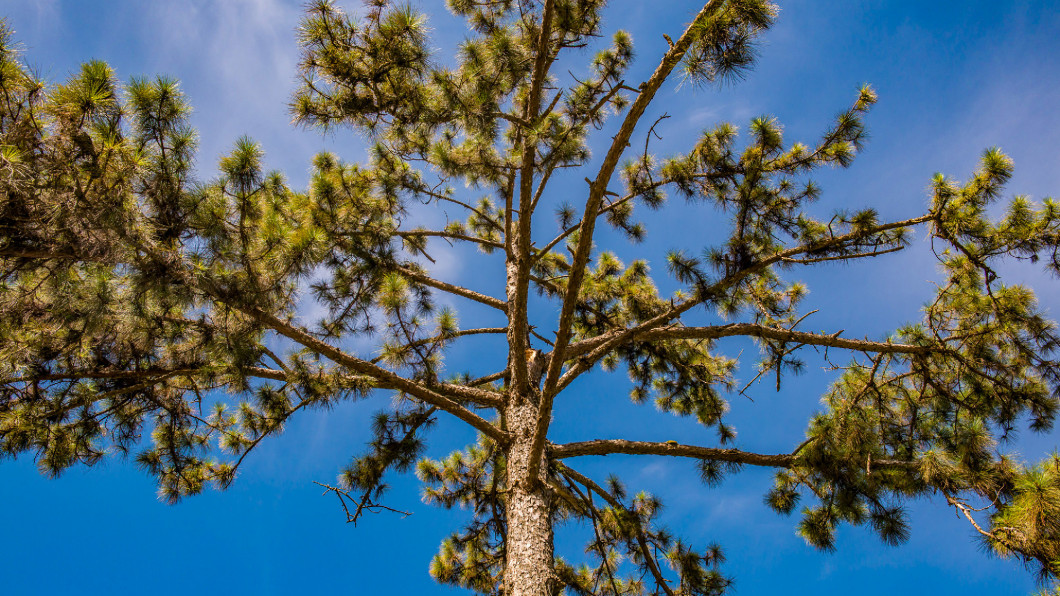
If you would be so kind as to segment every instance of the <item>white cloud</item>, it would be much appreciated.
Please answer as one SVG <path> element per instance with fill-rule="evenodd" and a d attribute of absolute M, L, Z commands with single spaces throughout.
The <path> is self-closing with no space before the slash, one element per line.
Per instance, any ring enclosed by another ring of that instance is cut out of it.
<path fill-rule="evenodd" d="M 135 29 L 152 38 L 144 43 L 149 55 L 145 59 L 152 71 L 170 74 L 180 79 L 194 109 L 193 122 L 200 132 L 199 172 L 203 178 L 212 177 L 217 157 L 228 152 L 237 137 L 249 135 L 262 145 L 268 166 L 281 168 L 296 188 L 304 184 L 310 156 L 324 147 L 326 142 L 318 134 L 298 134 L 291 126 L 287 105 L 296 83 L 298 52 L 295 29 L 301 17 L 301 4 L 288 0 L 193 0 L 179 3 L 166 2 L 146 3 L 136 8 Z"/>

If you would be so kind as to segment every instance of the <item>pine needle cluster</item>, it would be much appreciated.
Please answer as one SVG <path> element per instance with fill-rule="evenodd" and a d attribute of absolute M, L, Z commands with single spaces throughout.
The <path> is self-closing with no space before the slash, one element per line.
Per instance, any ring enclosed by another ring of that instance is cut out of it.
<path fill-rule="evenodd" d="M 466 509 L 471 520 L 443 543 L 429 570 L 438 581 L 488 595 L 718 596 L 730 588 L 719 545 L 691 545 L 662 527 L 658 497 L 630 493 L 617 478 L 600 483 L 576 470 L 572 459 L 620 453 L 693 459 L 708 489 L 750 465 L 776 469 L 766 506 L 797 517 L 797 532 L 816 548 L 834 550 L 840 524 L 866 525 L 887 544 L 903 543 L 911 533 L 904 504 L 931 495 L 964 517 L 993 552 L 1022 560 L 1044 579 L 1060 578 L 1060 459 L 1027 466 L 1001 451 L 1022 423 L 1039 432 L 1051 429 L 1060 406 L 1059 336 L 1028 288 L 1001 281 L 1005 260 L 1027 259 L 1060 274 L 1060 212 L 1055 202 L 1003 197 L 1013 164 L 998 149 L 988 149 L 969 181 L 935 178 L 923 214 L 887 222 L 872 208 L 814 217 L 815 171 L 851 165 L 866 139 L 865 117 L 877 98 L 866 85 L 816 140 L 793 143 L 771 115 L 705 129 L 692 146 L 652 154 L 655 126 L 641 121 L 659 90 L 683 76 L 696 85 L 732 84 L 746 76 L 778 9 L 764 0 L 710 0 L 671 38 L 649 79 L 632 82 L 633 39 L 622 30 L 605 36 L 603 0 L 449 0 L 448 8 L 468 25 L 452 67 L 433 53 L 427 18 L 406 4 L 372 0 L 354 17 L 330 0 L 313 1 L 298 30 L 301 81 L 290 108 L 300 126 L 358 130 L 371 144 L 367 162 L 353 165 L 327 153 L 315 157 L 308 189 L 292 189 L 251 138 L 239 138 L 211 181 L 193 177 L 196 136 L 184 96 L 175 80 L 135 78 L 123 85 L 104 62 L 89 62 L 63 84 L 48 85 L 27 68 L 6 25 L 0 28 L 0 419 L 0 455 L 32 457 L 49 476 L 114 452 L 133 456 L 169 502 L 233 482 L 245 457 L 300 411 L 385 393 L 395 398 L 372 422 L 373 439 L 331 485 L 351 521 L 385 506 L 388 474 L 416 469 L 429 503 Z M 874 340 L 804 330 L 798 269 L 863 261 L 908 248 L 915 229 L 929 237 L 944 277 L 921 319 Z M 764 454 L 737 448 L 737 429 L 725 419 L 740 365 L 717 345 L 729 337 L 751 338 L 761 349 L 755 378 L 782 380 L 802 369 L 805 348 L 829 349 L 840 371 L 801 443 L 784 454 Z M 563 444 L 548 440 L 554 402 L 573 382 L 597 368 L 627 370 L 632 398 L 711 430 L 711 445 L 601 438 Z M 648 231 L 640 216 L 667 207 L 672 195 L 722 222 L 702 246 L 673 250 L 657 270 L 598 246 L 598 222 L 637 243 Z M 436 242 L 470 244 L 505 267 L 502 296 L 436 278 L 429 265 Z M 439 460 L 423 459 L 434 422 L 445 415 L 477 431 L 477 443 Z M 475 334 L 503 337 L 506 347 L 466 372 L 446 368 L 446 349 Z M 462 327 L 439 297 L 497 311 L 504 327 Z M 554 552 L 554 529 L 563 523 L 584 529 L 587 546 L 571 560 Z M 296 315 L 306 289 L 327 311 L 310 327 Z M 444 227 L 409 227 L 413 209 L 445 214 Z M 596 50 L 581 72 L 555 73 L 583 48 Z M 558 224 L 549 238 L 532 221 L 544 212 Z M 681 288 L 668 296 L 658 290 L 665 275 Z M 585 171 L 585 186 L 569 187 L 574 170 Z M 635 130 L 649 141 L 632 149 Z M 555 320 L 548 330 L 530 321 Z"/>

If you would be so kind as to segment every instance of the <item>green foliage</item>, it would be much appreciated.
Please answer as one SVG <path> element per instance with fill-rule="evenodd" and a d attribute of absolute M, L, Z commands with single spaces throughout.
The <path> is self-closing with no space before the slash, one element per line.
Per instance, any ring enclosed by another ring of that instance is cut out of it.
<path fill-rule="evenodd" d="M 690 50 L 683 60 L 686 76 L 694 83 L 708 83 L 740 80 L 753 65 L 757 56 L 755 42 L 759 34 L 770 27 L 776 18 L 777 8 L 765 0 L 740 0 L 724 3 L 723 7 L 708 18 L 694 24 L 695 39 Z"/>
<path fill-rule="evenodd" d="M 849 167 L 866 138 L 865 119 L 877 96 L 868 85 L 812 143 L 792 142 L 772 115 L 754 117 L 744 132 L 726 122 L 702 132 L 692 147 L 660 157 L 650 153 L 654 125 L 642 150 L 629 155 L 630 137 L 655 94 L 678 65 L 692 83 L 734 82 L 753 66 L 758 38 L 774 23 L 778 9 L 764 0 L 708 1 L 677 41 L 669 37 L 655 76 L 635 87 L 626 82 L 635 52 L 628 32 L 605 35 L 601 0 L 448 0 L 450 11 L 467 21 L 469 33 L 449 67 L 432 55 L 427 19 L 407 5 L 372 0 L 356 19 L 328 0 L 308 4 L 299 30 L 301 83 L 290 106 L 299 125 L 362 131 L 372 145 L 363 165 L 318 154 L 305 192 L 291 189 L 252 138 L 239 138 L 211 181 L 193 180 L 196 133 L 188 125 L 189 108 L 175 80 L 137 78 L 122 86 L 106 63 L 88 62 L 64 84 L 49 87 L 25 68 L 5 24 L 0 28 L 0 411 L 0 455 L 30 455 L 52 477 L 75 464 L 95 464 L 111 451 L 134 456 L 168 502 L 233 481 L 244 458 L 299 411 L 390 391 L 396 399 L 375 418 L 367 450 L 341 472 L 336 492 L 350 521 L 384 506 L 388 473 L 416 469 L 429 503 L 466 509 L 471 520 L 443 543 L 430 568 L 437 581 L 485 594 L 510 593 L 512 495 L 527 493 L 542 503 L 537 530 L 549 562 L 542 581 L 552 593 L 627 596 L 720 595 L 730 587 L 718 545 L 691 546 L 659 526 L 660 500 L 643 492 L 631 497 L 617 479 L 602 486 L 567 465 L 567 456 L 633 453 L 695 458 L 702 482 L 716 488 L 747 464 L 778 468 L 764 504 L 783 515 L 800 511 L 795 530 L 817 549 L 835 550 L 839 524 L 867 525 L 888 545 L 911 535 L 903 503 L 933 494 L 964 515 L 996 554 L 1018 557 L 1047 579 L 1060 577 L 1060 458 L 1027 467 L 999 452 L 1020 424 L 1049 431 L 1060 407 L 1059 335 L 1029 289 L 1000 281 L 1006 259 L 1040 260 L 1060 274 L 1060 211 L 1052 199 L 1039 206 L 1020 195 L 999 206 L 1013 165 L 997 148 L 984 152 L 981 168 L 963 183 L 936 176 L 925 215 L 888 223 L 871 207 L 815 217 L 810 207 L 822 194 L 811 176 L 824 167 Z M 793 268 L 877 257 L 909 247 L 914 227 L 925 227 L 945 276 L 921 321 L 907 324 L 879 343 L 799 330 L 806 286 L 788 277 Z M 800 373 L 803 347 L 851 351 L 801 444 L 789 454 L 768 456 L 735 450 L 736 430 L 725 419 L 739 364 L 715 345 L 726 336 L 752 337 L 762 352 L 754 380 Z M 633 398 L 710 429 L 721 447 L 605 440 L 559 446 L 546 440 L 554 398 L 596 365 L 608 371 L 625 365 Z M 664 297 L 647 261 L 629 263 L 594 245 L 598 219 L 636 243 L 646 234 L 637 209 L 664 209 L 670 193 L 712 210 L 723 222 L 702 246 L 669 253 L 665 269 L 681 289 Z M 506 262 L 503 300 L 434 277 L 428 264 L 434 240 L 467 243 Z M 476 379 L 446 370 L 445 351 L 464 336 L 503 333 L 508 342 L 504 369 Z M 479 431 L 479 442 L 440 461 L 421 460 L 433 422 L 449 414 Z M 505 328 L 461 328 L 448 298 L 474 301 L 505 315 Z M 589 164 L 590 149 L 611 142 L 586 188 L 553 193 L 552 176 Z M 588 536 L 581 563 L 552 557 L 552 531 L 565 523 Z M 327 311 L 310 329 L 296 320 L 305 288 Z M 551 70 L 577 49 L 594 49 L 583 71 L 560 77 Z M 433 208 L 446 216 L 439 229 L 408 226 L 416 210 Z M 533 238 L 537 209 L 556 215 L 555 237 Z M 558 314 L 560 323 L 545 332 L 528 324 Z M 530 290 L 549 306 L 531 318 Z M 619 120 L 611 141 L 591 137 Z"/>
<path fill-rule="evenodd" d="M 504 458 L 497 446 L 486 439 L 462 452 L 455 452 L 442 461 L 421 460 L 416 473 L 425 484 L 424 501 L 448 508 L 458 507 L 471 510 L 473 518 L 463 531 L 454 533 L 444 541 L 439 552 L 431 562 L 430 573 L 437 581 L 484 593 L 494 593 L 502 584 L 505 552 L 506 516 L 504 512 L 503 495 L 506 482 Z"/>

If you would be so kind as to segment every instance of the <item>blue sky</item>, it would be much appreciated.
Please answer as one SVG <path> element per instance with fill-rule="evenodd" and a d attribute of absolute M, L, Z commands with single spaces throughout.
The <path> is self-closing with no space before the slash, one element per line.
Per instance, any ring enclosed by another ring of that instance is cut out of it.
<path fill-rule="evenodd" d="M 670 84 L 660 93 L 646 123 L 667 112 L 654 153 L 664 155 L 686 149 L 699 131 L 725 119 L 743 127 L 749 118 L 765 113 L 777 115 L 788 139 L 811 142 L 849 102 L 862 82 L 872 83 L 881 97 L 868 119 L 872 139 L 851 168 L 817 175 L 825 192 L 817 212 L 873 205 L 888 220 L 920 215 L 933 172 L 963 179 L 973 170 L 983 149 L 997 144 L 1013 158 L 1017 169 L 1008 191 L 1039 199 L 1060 193 L 1060 15 L 1051 1 L 782 1 L 779 21 L 764 39 L 760 64 L 742 84 L 719 89 Z M 449 594 L 427 576 L 427 566 L 441 539 L 463 521 L 462 512 L 442 512 L 421 503 L 415 479 L 395 476 L 388 505 L 415 512 L 409 519 L 382 513 L 353 527 L 311 481 L 329 481 L 368 438 L 368 417 L 389 399 L 382 396 L 295 419 L 284 435 L 260 447 L 227 493 L 211 491 L 171 507 L 157 501 L 151 479 L 119 459 L 44 480 L 29 459 L 0 462 L 0 521 L 7 546 L 0 567 L 5 594 L 185 593 L 189 590 L 267 594 L 302 592 Z M 199 176 L 214 176 L 216 160 L 244 133 L 262 143 L 269 165 L 283 171 L 295 188 L 305 184 L 311 155 L 325 148 L 352 162 L 363 158 L 361 138 L 345 130 L 327 138 L 291 127 L 285 104 L 294 84 L 300 2 L 283 0 L 68 0 L 0 0 L 30 63 L 51 81 L 64 79 L 90 57 L 109 61 L 121 78 L 162 72 L 179 78 L 195 109 L 193 120 L 200 133 Z M 897 592 L 1028 594 L 1034 581 L 1014 563 L 987 557 L 973 541 L 971 529 L 940 502 L 922 501 L 911 506 L 912 540 L 899 548 L 884 547 L 863 528 L 842 529 L 836 554 L 816 553 L 794 534 L 795 518 L 778 517 L 760 503 L 771 475 L 754 469 L 731 478 L 719 490 L 702 488 L 690 463 L 614 457 L 575 464 L 598 480 L 617 470 L 632 490 L 650 490 L 664 498 L 666 524 L 695 544 L 720 541 L 729 559 L 724 571 L 736 577 L 737 594 L 811 594 L 849 588 L 868 595 Z M 810 326 L 878 337 L 906 321 L 916 320 L 937 276 L 929 245 L 921 236 L 909 250 L 869 263 L 796 273 L 810 285 L 805 310 L 820 309 Z M 628 403 L 624 374 L 583 378 L 557 405 L 554 441 L 620 437 L 713 444 L 713 434 Z M 740 447 L 763 452 L 786 451 L 798 442 L 831 376 L 811 359 L 809 372 L 774 392 L 767 384 L 731 401 Z M 698 5 L 689 1 L 612 1 L 605 18 L 609 27 L 631 31 L 639 59 L 630 79 L 647 76 L 665 47 L 660 33 L 677 34 Z M 648 219 L 648 242 L 638 247 L 607 233 L 598 241 L 627 259 L 647 257 L 661 273 L 660 257 L 670 248 L 697 250 L 709 244 L 712 210 L 692 211 L 676 206 Z M 438 274 L 483 291 L 499 293 L 498 261 L 441 245 Z M 438 59 L 448 60 L 462 35 L 459 22 L 439 11 L 442 2 L 422 2 L 430 17 Z M 497 368 L 491 344 L 483 339 L 456 350 L 446 360 L 451 370 L 489 373 Z M 1008 275 L 1033 286 L 1054 317 L 1060 314 L 1060 282 L 1037 269 L 1013 266 Z M 430 454 L 438 457 L 473 440 L 469 432 L 443 420 L 432 439 Z M 1033 461 L 1057 447 L 1057 435 L 1024 435 L 1008 448 Z M 560 531 L 561 554 L 577 559 L 576 527 Z M 456 302 L 464 326 L 477 325 L 482 312 Z M 723 345 L 726 352 L 753 354 L 752 346 Z M 749 379 L 754 357 L 742 366 L 740 378 Z M 534 315 L 544 322 L 554 313 L 543 306 Z M 543 216 L 538 232 L 551 232 L 554 225 Z"/>

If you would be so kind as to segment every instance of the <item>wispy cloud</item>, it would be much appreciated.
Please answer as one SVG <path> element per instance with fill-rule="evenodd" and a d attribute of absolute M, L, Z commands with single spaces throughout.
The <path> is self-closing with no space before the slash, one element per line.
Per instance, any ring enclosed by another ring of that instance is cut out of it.
<path fill-rule="evenodd" d="M 287 162 L 287 150 L 279 143 L 279 134 L 290 135 L 286 105 L 295 82 L 297 55 L 294 29 L 299 19 L 299 4 L 280 0 L 194 0 L 180 3 L 148 3 L 144 9 L 142 30 L 156 32 L 158 37 L 149 45 L 153 63 L 165 65 L 166 70 L 174 73 L 194 72 L 195 76 L 186 89 L 196 107 L 196 122 L 203 134 L 202 166 L 211 162 L 238 136 L 248 134 L 262 142 L 265 149 L 283 162 Z"/>

